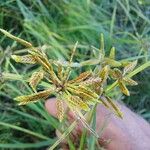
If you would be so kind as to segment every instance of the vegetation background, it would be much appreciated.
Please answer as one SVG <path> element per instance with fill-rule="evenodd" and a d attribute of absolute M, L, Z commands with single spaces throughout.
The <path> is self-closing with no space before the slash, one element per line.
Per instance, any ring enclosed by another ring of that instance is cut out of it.
<path fill-rule="evenodd" d="M 149 59 L 150 51 L 150 0 L 27 0 L 0 0 L 0 27 L 32 43 L 36 46 L 44 46 L 49 57 L 53 59 L 67 59 L 75 42 L 80 41 L 76 55 L 76 61 L 80 61 L 88 59 L 92 55 L 91 46 L 99 47 L 99 41 L 100 33 L 104 33 L 106 48 L 106 53 L 110 51 L 111 46 L 115 46 L 117 50 L 117 59 L 133 60 L 138 59 L 139 65 L 144 63 Z M 16 81 L 16 76 L 11 76 L 9 80 L 4 80 L 0 74 L 0 149 L 26 149 L 24 148 L 33 149 L 42 149 L 53 144 L 56 138 L 54 130 L 58 128 L 58 121 L 45 112 L 44 102 L 40 102 L 35 104 L 30 104 L 26 106 L 17 106 L 17 105 L 13 98 L 17 96 L 29 93 L 30 89 L 24 81 Z M 137 113 L 149 121 L 150 121 L 150 69 L 147 69 L 135 76 L 134 79 L 138 81 L 139 85 L 130 89 L 131 93 L 131 97 L 123 97 L 117 90 L 112 93 L 117 99 L 121 99 L 128 106 Z M 9 72 L 17 74 L 22 74 L 29 77 L 36 68 L 29 66 L 16 64 L 10 57 L 11 54 L 22 54 L 26 51 L 20 45 L 1 34 L 0 37 L 0 72 Z M 96 148 L 93 143 L 91 150 Z M 76 70 L 73 74 L 77 74 Z M 83 140 L 79 143 L 82 144 Z"/>

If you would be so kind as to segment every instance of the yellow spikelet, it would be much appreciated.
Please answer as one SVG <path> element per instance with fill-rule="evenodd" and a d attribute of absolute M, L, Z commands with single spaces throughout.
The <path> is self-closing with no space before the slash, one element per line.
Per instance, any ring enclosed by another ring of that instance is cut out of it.
<path fill-rule="evenodd" d="M 134 71 L 132 70 L 136 67 L 137 63 L 137 60 L 133 62 L 128 64 L 128 65 L 124 67 L 123 74 L 124 75 L 127 73 L 132 72 L 130 71 Z"/>
<path fill-rule="evenodd" d="M 106 96 L 106 99 L 113 109 L 118 117 L 123 118 L 123 115 L 118 106 L 114 103 L 112 99 Z"/>
<path fill-rule="evenodd" d="M 64 112 L 63 101 L 59 99 L 56 100 L 56 101 L 57 115 L 60 122 L 62 122 L 62 121 L 64 117 Z"/>
<path fill-rule="evenodd" d="M 89 100 L 87 99 L 91 100 L 91 99 L 96 101 L 97 100 L 99 96 L 94 92 L 91 90 L 90 89 L 90 88 L 82 86 L 73 86 L 69 85 L 71 86 L 67 87 L 68 90 L 75 95 L 76 95 L 82 98 L 82 99 L 86 99 Z"/>
<path fill-rule="evenodd" d="M 122 73 L 119 69 L 115 68 L 111 71 L 111 77 L 118 80 L 118 79 L 122 78 Z"/>
<path fill-rule="evenodd" d="M 92 85 L 99 84 L 99 87 L 102 80 L 101 78 L 97 77 L 90 77 L 90 78 L 82 82 L 81 85 Z"/>
<path fill-rule="evenodd" d="M 59 79 L 62 80 L 63 78 L 63 72 L 64 72 L 63 68 L 59 63 L 58 65 L 58 73 L 57 74 Z"/>
<path fill-rule="evenodd" d="M 44 72 L 41 70 L 37 72 L 34 72 L 29 80 L 29 84 L 34 91 L 36 91 L 36 87 L 41 80 L 42 80 L 44 76 Z"/>
<path fill-rule="evenodd" d="M 67 99 L 70 104 L 73 108 L 77 108 L 85 111 L 89 111 L 90 109 L 88 105 L 84 102 L 83 103 L 82 99 L 77 96 L 71 96 L 71 97 Z"/>
<path fill-rule="evenodd" d="M 37 60 L 42 66 L 44 71 L 49 73 L 50 75 L 51 80 L 55 83 L 57 83 L 55 84 L 59 83 L 59 80 L 55 73 L 53 69 L 53 67 L 49 62 L 48 60 L 44 58 L 39 58 L 38 56 Z"/>
<path fill-rule="evenodd" d="M 86 71 L 86 72 L 81 73 L 78 77 L 74 79 L 69 81 L 68 83 L 78 83 L 85 80 L 89 78 L 92 74 L 90 71 Z"/>
<path fill-rule="evenodd" d="M 85 93 L 86 94 L 93 99 L 98 99 L 99 96 L 89 88 L 88 87 L 80 86 L 78 88 L 79 93 L 82 92 L 80 93 Z"/>
<path fill-rule="evenodd" d="M 13 59 L 17 62 L 22 63 L 33 64 L 37 63 L 37 62 L 34 56 L 30 55 L 26 55 L 22 56 L 13 55 L 11 56 L 12 58 Z"/>
<path fill-rule="evenodd" d="M 133 86 L 138 84 L 138 83 L 130 78 L 126 77 L 124 77 L 123 80 L 126 84 Z"/>
<path fill-rule="evenodd" d="M 15 98 L 15 100 L 19 102 L 19 105 L 24 105 L 29 103 L 30 102 L 35 102 L 39 100 L 40 99 L 44 99 L 48 97 L 52 92 L 52 89 L 47 89 L 49 90 L 46 90 L 36 93 L 29 95 L 20 96 Z"/>

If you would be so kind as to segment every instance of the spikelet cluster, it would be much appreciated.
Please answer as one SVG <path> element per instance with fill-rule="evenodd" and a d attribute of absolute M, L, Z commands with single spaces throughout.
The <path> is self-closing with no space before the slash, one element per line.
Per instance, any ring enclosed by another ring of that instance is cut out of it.
<path fill-rule="evenodd" d="M 58 117 L 60 122 L 63 120 L 65 112 L 64 111 L 64 102 L 68 106 L 71 111 L 80 119 L 84 126 L 90 130 L 95 136 L 96 134 L 89 126 L 86 122 L 85 117 L 84 119 L 84 114 L 92 109 L 97 103 L 101 103 L 113 112 L 119 117 L 122 118 L 122 113 L 118 107 L 113 101 L 105 92 L 105 88 L 108 86 L 107 83 L 108 78 L 111 79 L 116 80 L 117 84 L 122 92 L 123 93 L 128 96 L 130 95 L 129 91 L 125 85 L 137 85 L 137 82 L 128 77 L 128 73 L 130 73 L 135 67 L 138 61 L 132 62 L 127 64 L 121 72 L 121 68 L 124 66 L 122 62 L 115 60 L 115 48 L 113 47 L 111 48 L 110 53 L 108 57 L 105 55 L 105 51 L 103 34 L 101 34 L 100 47 L 99 49 L 94 48 L 98 53 L 97 58 L 93 58 L 89 60 L 84 61 L 80 63 L 73 62 L 73 58 L 77 47 L 77 42 L 72 51 L 71 55 L 70 60 L 62 62 L 54 60 L 49 60 L 46 55 L 42 50 L 36 48 L 30 43 L 26 41 L 14 36 L 6 31 L 2 29 L 0 29 L 1 32 L 7 36 L 25 46 L 28 50 L 28 54 L 24 55 L 25 56 L 12 55 L 12 59 L 19 63 L 36 64 L 40 66 L 39 71 L 33 73 L 27 82 L 28 82 L 30 86 L 33 90 L 33 94 L 16 97 L 15 100 L 17 100 L 20 105 L 24 105 L 31 102 L 35 102 L 41 99 L 45 99 L 51 95 L 55 95 L 57 100 L 56 104 L 57 112 Z M 70 79 L 70 75 L 73 68 L 71 67 L 81 67 L 87 65 L 95 65 L 95 69 L 83 72 L 73 79 Z M 37 85 L 44 79 L 49 83 L 51 88 L 46 88 L 43 91 L 37 92 Z M 58 69 L 54 71 L 54 66 Z"/>

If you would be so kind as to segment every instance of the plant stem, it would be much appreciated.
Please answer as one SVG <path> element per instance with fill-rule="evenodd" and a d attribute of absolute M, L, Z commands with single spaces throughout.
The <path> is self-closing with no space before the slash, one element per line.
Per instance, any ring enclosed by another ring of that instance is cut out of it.
<path fill-rule="evenodd" d="M 116 81 L 108 87 L 106 88 L 105 92 L 108 92 L 114 88 L 118 85 L 118 81 Z"/>
<path fill-rule="evenodd" d="M 58 145 L 60 145 L 58 144 L 62 142 L 61 141 L 65 139 L 68 135 L 75 127 L 77 124 L 77 120 L 75 120 L 69 127 L 62 135 L 49 149 L 47 150 L 52 150 Z"/>

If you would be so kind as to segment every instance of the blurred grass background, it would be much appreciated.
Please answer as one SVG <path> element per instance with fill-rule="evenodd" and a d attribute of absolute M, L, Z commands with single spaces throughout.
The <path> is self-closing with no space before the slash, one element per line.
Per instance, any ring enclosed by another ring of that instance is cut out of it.
<path fill-rule="evenodd" d="M 70 53 L 72 47 L 76 41 L 80 41 L 76 55 L 76 61 L 80 61 L 88 59 L 91 55 L 91 45 L 99 47 L 99 41 L 100 33 L 104 33 L 106 48 L 106 54 L 112 46 L 115 46 L 117 50 L 117 59 L 133 60 L 138 59 L 140 65 L 149 59 L 150 51 L 150 4 L 149 0 L 69 0 L 27 0 L 0 0 L 0 27 L 32 43 L 36 46 L 44 46 L 49 57 L 53 59 L 67 59 Z M 57 120 L 48 115 L 42 102 L 25 106 L 17 106 L 16 102 L 13 101 L 13 98 L 19 95 L 27 94 L 31 91 L 27 84 L 23 81 L 9 80 L 3 80 L 0 75 L 0 149 L 18 149 L 16 148 L 23 149 L 27 148 L 30 149 L 43 149 L 55 142 L 55 134 L 54 130 L 59 127 Z M 138 81 L 139 85 L 130 89 L 131 93 L 131 97 L 120 97 L 129 107 L 149 121 L 150 121 L 150 69 L 147 69 L 135 76 L 134 79 Z M 20 74 L 28 76 L 32 73 L 35 67 L 16 64 L 10 59 L 10 54 L 22 54 L 26 51 L 22 47 L 15 42 L 0 34 L 0 71 Z"/>

